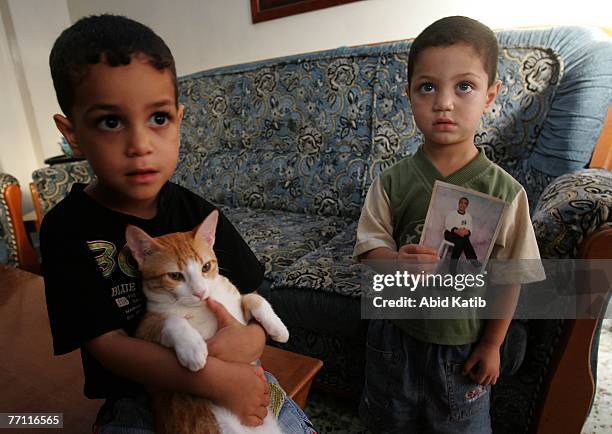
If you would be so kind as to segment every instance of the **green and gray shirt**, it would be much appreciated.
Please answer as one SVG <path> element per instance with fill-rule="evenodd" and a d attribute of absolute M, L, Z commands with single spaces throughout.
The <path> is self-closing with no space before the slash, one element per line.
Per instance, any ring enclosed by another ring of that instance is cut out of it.
<path fill-rule="evenodd" d="M 462 168 L 447 177 L 442 176 L 420 147 L 415 154 L 405 158 L 384 172 L 372 183 L 365 200 L 358 226 L 354 256 L 358 261 L 360 255 L 377 248 L 384 247 L 397 251 L 402 245 L 419 243 L 435 181 L 443 181 L 499 198 L 507 204 L 491 255 L 491 259 L 539 259 L 539 251 L 530 218 L 527 196 L 523 187 L 510 175 L 487 158 L 483 150 L 479 148 L 478 156 Z M 439 320 L 394 320 L 395 324 L 408 334 L 423 341 L 447 345 L 459 345 L 476 342 L 482 333 L 482 321 L 475 319 Z M 542 279 L 542 272 L 525 273 L 520 284 Z"/>

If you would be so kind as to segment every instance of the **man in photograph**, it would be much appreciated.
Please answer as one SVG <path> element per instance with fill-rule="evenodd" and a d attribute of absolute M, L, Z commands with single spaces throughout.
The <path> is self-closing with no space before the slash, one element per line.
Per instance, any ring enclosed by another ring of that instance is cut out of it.
<path fill-rule="evenodd" d="M 477 256 L 471 243 L 470 238 L 472 231 L 472 217 L 466 210 L 469 205 L 469 199 L 466 197 L 461 197 L 458 202 L 458 209 L 452 211 L 446 216 L 445 225 L 444 239 L 454 244 L 452 249 L 450 266 L 449 270 L 452 274 L 456 274 L 458 261 L 462 252 L 474 267 L 478 267 L 482 264 L 477 260 Z"/>

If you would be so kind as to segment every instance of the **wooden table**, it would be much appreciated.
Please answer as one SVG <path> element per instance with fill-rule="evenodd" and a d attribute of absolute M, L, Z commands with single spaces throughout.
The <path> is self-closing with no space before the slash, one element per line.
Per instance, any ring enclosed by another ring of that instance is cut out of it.
<path fill-rule="evenodd" d="M 52 343 L 46 308 L 42 277 L 17 269 L 0 265 L 0 412 L 64 413 L 64 432 L 81 434 L 91 432 L 91 425 L 103 401 L 86 399 L 83 394 L 83 375 L 79 351 L 62 356 L 53 356 Z M 290 396 L 303 408 L 313 379 L 322 366 L 322 361 L 312 358 L 267 346 L 261 360 L 265 369 L 273 373 Z M 38 432 L 35 430 L 21 430 L 18 432 Z"/>
<path fill-rule="evenodd" d="M 314 358 L 268 346 L 267 345 L 261 358 L 262 365 L 265 370 L 273 374 L 290 397 L 303 409 L 304 409 L 312 381 L 323 365 L 322 361 Z"/>

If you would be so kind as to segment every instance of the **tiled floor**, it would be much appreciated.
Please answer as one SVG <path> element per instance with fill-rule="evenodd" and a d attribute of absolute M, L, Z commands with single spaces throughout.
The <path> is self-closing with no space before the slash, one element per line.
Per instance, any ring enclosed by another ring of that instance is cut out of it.
<path fill-rule="evenodd" d="M 612 434 L 612 318 L 604 321 L 600 338 L 598 362 L 598 380 L 596 397 L 589 417 L 583 428 L 582 434 Z M 305 410 L 320 434 L 361 434 L 366 432 L 356 414 L 356 403 L 344 402 L 333 397 L 327 396 L 317 391 L 313 391 Z"/>

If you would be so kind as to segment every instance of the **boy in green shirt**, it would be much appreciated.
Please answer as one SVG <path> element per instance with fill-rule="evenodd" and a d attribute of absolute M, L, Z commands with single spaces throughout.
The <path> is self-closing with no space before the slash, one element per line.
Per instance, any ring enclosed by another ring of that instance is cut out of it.
<path fill-rule="evenodd" d="M 408 59 L 408 92 L 415 121 L 425 139 L 418 151 L 384 172 L 373 183 L 367 195 L 359 222 L 354 257 L 358 260 L 373 259 L 414 262 L 434 262 L 438 260 L 436 250 L 418 245 L 434 183 L 439 180 L 498 197 L 508 203 L 491 255 L 492 259 L 540 259 L 530 219 L 526 193 L 522 186 L 500 167 L 489 161 L 483 151 L 474 145 L 474 135 L 483 113 L 491 107 L 502 85 L 496 78 L 498 51 L 497 39 L 490 29 L 477 21 L 464 17 L 446 17 L 427 27 L 413 42 Z M 500 371 L 500 348 L 512 319 L 491 319 L 484 324 L 478 320 L 371 320 L 368 334 L 366 377 L 360 412 L 368 427 L 376 432 L 490 433 L 491 429 L 489 413 L 490 386 L 496 384 Z M 510 302 L 516 298 L 519 287 L 517 283 L 506 288 Z M 518 280 L 523 283 L 539 279 L 541 275 L 524 273 Z"/>

